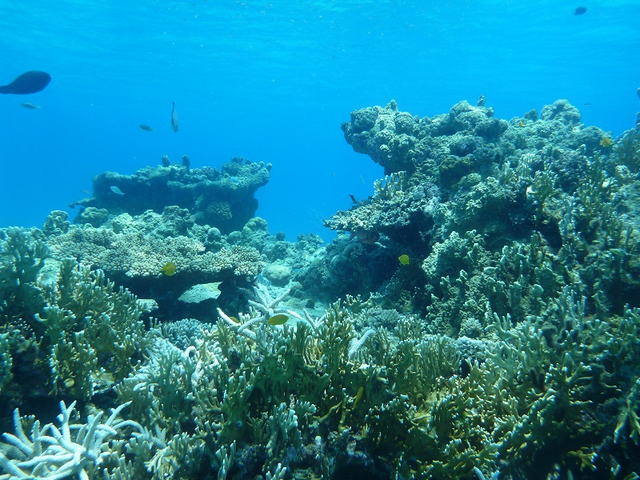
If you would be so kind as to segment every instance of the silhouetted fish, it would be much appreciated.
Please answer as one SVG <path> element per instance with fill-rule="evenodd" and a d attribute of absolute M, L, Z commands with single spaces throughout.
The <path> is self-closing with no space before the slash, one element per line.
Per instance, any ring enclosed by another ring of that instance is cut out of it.
<path fill-rule="evenodd" d="M 26 102 L 22 103 L 20 105 L 27 109 L 40 109 L 41 107 L 41 106 Z"/>
<path fill-rule="evenodd" d="M 150 131 L 148 132 L 154 131 L 154 128 L 146 124 L 141 124 L 140 123 L 139 128 L 144 131 Z"/>
<path fill-rule="evenodd" d="M 172 102 L 172 103 L 171 126 L 173 131 L 176 132 L 178 131 L 179 127 L 177 114 L 175 106 L 175 102 Z"/>
<path fill-rule="evenodd" d="M 573 15 L 582 15 L 586 13 L 587 12 L 587 8 L 585 7 L 579 6 L 581 7 L 577 7 L 574 12 Z"/>
<path fill-rule="evenodd" d="M 40 71 L 29 71 L 17 77 L 14 81 L 9 84 L 4 86 L 0 86 L 0 93 L 5 94 L 27 94 L 39 92 L 47 86 L 52 78 L 50 74 Z"/>

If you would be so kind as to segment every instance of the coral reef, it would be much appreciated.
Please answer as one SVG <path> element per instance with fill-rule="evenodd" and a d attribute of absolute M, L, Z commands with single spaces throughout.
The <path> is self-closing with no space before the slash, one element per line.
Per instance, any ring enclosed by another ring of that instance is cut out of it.
<path fill-rule="evenodd" d="M 170 315 L 179 297 L 187 290 L 195 285 L 226 281 L 231 283 L 253 277 L 259 274 L 264 264 L 259 252 L 251 246 L 229 244 L 215 228 L 197 225 L 193 216 L 187 210 L 175 207 L 165 207 L 161 215 L 149 210 L 141 215 L 133 217 L 127 213 L 115 216 L 97 228 L 89 224 L 70 226 L 67 232 L 51 235 L 48 241 L 53 257 L 59 259 L 71 257 L 83 264 L 103 270 L 109 278 L 143 298 L 153 298 L 155 292 L 165 291 L 169 293 L 156 299 L 160 309 L 155 315 Z M 168 263 L 175 265 L 175 271 L 170 275 L 163 273 L 163 267 Z M 190 312 L 183 312 L 184 317 L 190 316 Z"/>
<path fill-rule="evenodd" d="M 97 392 L 106 390 L 130 373 L 140 359 L 146 344 L 143 316 L 148 309 L 131 294 L 107 279 L 101 270 L 92 271 L 71 259 L 57 262 L 50 258 L 42 232 L 13 228 L 2 232 L 4 237 L 0 246 L 4 255 L 0 264 L 0 277 L 5 284 L 1 287 L 0 324 L 2 335 L 1 351 L 5 361 L 1 380 L 3 399 L 7 407 L 13 407 L 29 400 L 52 393 L 80 399 L 88 399 Z"/>
<path fill-rule="evenodd" d="M 616 139 L 597 128 L 582 125 L 579 111 L 564 99 L 552 104 L 507 121 L 495 118 L 492 108 L 460 102 L 444 115 L 422 119 L 400 111 L 395 103 L 356 111 L 342 128 L 348 143 L 384 167 L 386 177 L 374 183 L 372 196 L 324 221 L 338 236 L 327 246 L 315 235 L 300 235 L 294 243 L 268 233 L 266 222 L 247 209 L 237 224 L 232 202 L 202 193 L 240 185 L 243 177 L 268 178 L 268 167 L 233 160 L 222 173 L 168 165 L 130 176 L 99 175 L 94 196 L 72 226 L 63 212 L 53 211 L 42 229 L 0 230 L 0 413 L 0 425 L 6 432 L 0 445 L 0 478 L 247 479 L 323 478 L 440 479 L 637 478 L 640 474 L 640 186 L 637 157 L 640 140 L 635 129 Z M 166 195 L 166 203 L 138 205 L 134 192 L 143 177 Z M 52 422 L 17 412 L 35 413 L 34 402 L 47 405 L 37 416 L 45 419 L 59 403 L 62 413 Z M 146 318 L 151 307 L 158 319 Z"/>
<path fill-rule="evenodd" d="M 258 206 L 254 194 L 257 189 L 265 185 L 269 180 L 271 164 L 253 163 L 240 157 L 235 157 L 228 163 L 222 165 L 221 170 L 207 167 L 195 169 L 174 165 L 143 168 L 132 175 L 124 175 L 112 172 L 104 172 L 93 178 L 93 196 L 72 203 L 92 210 L 79 214 L 77 221 L 98 226 L 101 212 L 105 210 L 112 215 L 127 213 L 131 215 L 139 215 L 150 209 L 160 214 L 166 206 L 177 206 L 188 209 L 200 224 L 207 224 L 226 233 L 241 228 L 254 214 Z"/>
<path fill-rule="evenodd" d="M 122 405 L 115 409 L 105 421 L 101 423 L 104 413 L 100 412 L 89 416 L 87 425 L 70 423 L 75 410 L 76 401 L 67 407 L 62 400 L 60 404 L 61 413 L 58 417 L 60 428 L 50 423 L 41 427 L 39 421 L 32 418 L 21 418 L 17 408 L 14 413 L 15 435 L 4 434 L 5 443 L 0 446 L 0 465 L 8 474 L 0 478 L 35 478 L 60 479 L 73 477 L 83 479 L 96 478 L 103 474 L 107 478 L 136 478 L 131 464 L 125 461 L 123 444 L 115 441 L 121 435 L 123 430 L 136 430 L 136 434 L 144 434 L 142 427 L 133 421 L 119 419 L 119 413 L 128 405 Z M 30 431 L 26 433 L 23 424 L 30 425 Z"/>

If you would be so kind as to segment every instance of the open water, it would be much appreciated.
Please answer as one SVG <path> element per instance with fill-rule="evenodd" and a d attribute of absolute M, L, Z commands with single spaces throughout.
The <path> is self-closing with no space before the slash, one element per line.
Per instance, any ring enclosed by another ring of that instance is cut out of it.
<path fill-rule="evenodd" d="M 511 118 L 564 97 L 581 110 L 584 124 L 596 125 L 617 135 L 633 127 L 640 102 L 635 90 L 640 86 L 640 3 L 636 0 L 591 0 L 583 4 L 561 0 L 524 1 L 520 0 L 296 0 L 244 1 L 222 0 L 0 0 L 0 85 L 29 70 L 47 70 L 54 78 L 44 91 L 30 95 L 0 95 L 0 226 L 41 226 L 49 211 L 66 208 L 72 201 L 87 196 L 93 176 L 106 170 L 129 174 L 147 165 L 158 165 L 163 154 L 175 161 L 188 154 L 193 167 L 218 166 L 235 156 L 273 164 L 271 181 L 257 193 L 260 204 L 257 214 L 268 221 L 270 232 L 284 231 L 290 241 L 300 233 L 315 232 L 330 240 L 333 233 L 322 227 L 322 218 L 350 206 L 349 193 L 361 199 L 371 194 L 373 180 L 382 176 L 382 169 L 365 156 L 354 153 L 339 128 L 354 109 L 397 101 L 400 110 L 424 117 L 445 113 L 457 102 L 465 99 L 474 104 L 482 93 L 499 118 Z M 177 134 L 170 129 L 171 102 L 176 102 L 181 127 Z M 154 127 L 153 133 L 137 128 L 141 122 Z M 43 108 L 28 110 L 20 102 L 30 102 Z M 585 15 L 572 15 L 579 5 L 587 8 Z"/>

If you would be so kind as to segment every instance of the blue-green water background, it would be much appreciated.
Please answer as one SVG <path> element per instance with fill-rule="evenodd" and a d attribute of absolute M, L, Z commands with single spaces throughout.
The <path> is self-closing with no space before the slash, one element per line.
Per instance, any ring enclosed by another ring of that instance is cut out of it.
<path fill-rule="evenodd" d="M 94 175 L 106 170 L 129 174 L 146 165 L 157 165 L 164 153 L 176 161 L 186 153 L 194 166 L 219 166 L 235 155 L 273 164 L 271 181 L 257 193 L 260 204 L 257 214 L 268 221 L 270 232 L 284 231 L 292 241 L 298 233 L 319 233 L 326 239 L 333 235 L 322 227 L 322 218 L 351 205 L 349 194 L 364 198 L 372 193 L 372 181 L 382 176 L 382 169 L 346 144 L 339 126 L 352 110 L 396 100 L 401 110 L 425 117 L 448 112 L 452 105 L 464 99 L 474 104 L 482 93 L 500 118 L 511 118 L 564 97 L 581 110 L 586 125 L 596 125 L 617 135 L 633 126 L 640 103 L 635 91 L 640 85 L 640 3 L 636 0 L 588 0 L 586 15 L 571 15 L 579 3 L 554 0 L 351 1 L 109 0 L 0 0 L 0 85 L 28 70 L 46 70 L 54 77 L 45 91 L 27 96 L 0 95 L 0 225 L 41 226 L 47 214 L 85 196 Z M 181 131 L 173 134 L 170 125 L 171 102 L 176 101 Z M 43 106 L 38 110 L 27 110 L 19 105 L 25 101 Z M 138 129 L 140 122 L 155 127 L 154 133 Z"/>

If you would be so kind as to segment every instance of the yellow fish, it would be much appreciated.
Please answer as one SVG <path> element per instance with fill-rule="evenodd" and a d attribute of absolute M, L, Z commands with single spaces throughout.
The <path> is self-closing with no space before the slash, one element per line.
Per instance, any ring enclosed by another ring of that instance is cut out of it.
<path fill-rule="evenodd" d="M 270 325 L 282 325 L 287 322 L 289 318 L 287 315 L 283 314 L 276 314 L 268 319 L 267 322 Z"/>
<path fill-rule="evenodd" d="M 520 127 L 524 127 L 525 125 L 523 121 L 521 120 L 520 119 L 518 126 Z"/>
<path fill-rule="evenodd" d="M 410 263 L 410 259 L 408 255 L 407 254 L 403 254 L 398 257 L 399 262 L 403 265 L 409 265 Z"/>
<path fill-rule="evenodd" d="M 601 146 L 606 148 L 611 147 L 613 143 L 612 139 L 608 137 L 604 137 L 600 142 L 600 144 Z"/>
<path fill-rule="evenodd" d="M 362 386 L 360 386 L 357 392 L 353 402 L 352 409 L 356 406 L 362 397 L 363 395 L 364 390 Z"/>
<path fill-rule="evenodd" d="M 161 269 L 161 271 L 164 275 L 168 276 L 172 276 L 176 273 L 177 267 L 175 263 L 171 262 L 167 262 Z"/>

